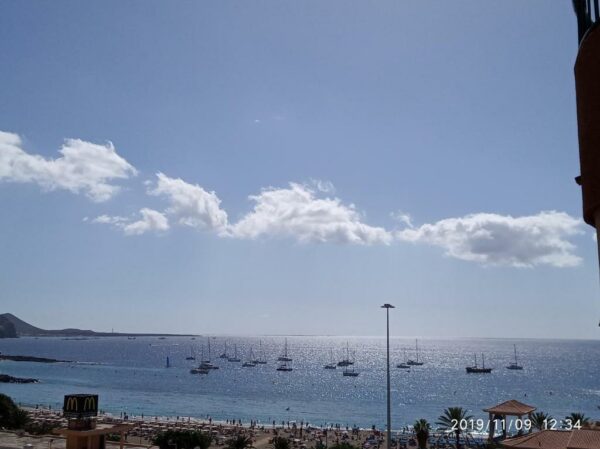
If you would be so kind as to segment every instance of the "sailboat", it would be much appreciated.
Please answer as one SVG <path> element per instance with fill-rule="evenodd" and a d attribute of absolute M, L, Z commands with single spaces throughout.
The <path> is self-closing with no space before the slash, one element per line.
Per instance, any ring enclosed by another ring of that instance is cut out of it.
<path fill-rule="evenodd" d="M 292 360 L 292 358 L 288 357 L 288 350 L 287 337 L 285 340 L 284 352 L 283 355 L 279 356 L 277 360 L 283 362 L 291 362 Z"/>
<path fill-rule="evenodd" d="M 355 371 L 354 365 L 354 361 L 352 361 L 351 366 L 352 364 L 351 368 L 348 366 L 345 367 L 343 372 L 343 376 L 348 377 L 355 377 L 359 376 L 359 372 Z M 354 357 L 355 359 L 355 354 Z"/>
<path fill-rule="evenodd" d="M 406 369 L 410 369 L 411 367 L 412 366 L 408 364 L 406 360 L 406 349 L 404 349 L 404 362 L 400 363 L 396 365 L 397 368 Z"/>
<path fill-rule="evenodd" d="M 208 338 L 208 358 L 206 359 L 204 358 L 204 354 L 202 354 L 202 359 L 199 368 L 212 370 L 213 369 L 219 369 L 219 367 L 211 363 L 211 353 L 210 342 L 210 338 Z"/>
<path fill-rule="evenodd" d="M 325 369 L 336 369 L 336 364 L 334 361 L 333 356 L 333 352 L 330 348 L 330 363 L 325 365 L 324 368 Z"/>
<path fill-rule="evenodd" d="M 418 339 L 416 339 L 415 342 L 416 356 L 416 360 L 409 359 L 406 363 L 407 365 L 412 366 L 420 366 L 424 364 L 424 362 L 420 361 L 419 360 L 419 356 Z"/>
<path fill-rule="evenodd" d="M 195 356 L 193 347 L 191 345 L 190 350 L 190 356 L 186 357 L 186 360 L 195 360 Z"/>
<path fill-rule="evenodd" d="M 203 364 L 206 362 L 201 362 L 200 365 L 199 364 L 197 368 L 192 368 L 190 371 L 191 374 L 208 374 L 209 370 L 211 369 Z M 202 356 L 199 358 L 201 359 L 205 358 L 204 357 L 204 345 L 202 345 Z"/>
<path fill-rule="evenodd" d="M 475 363 L 473 366 L 467 367 L 466 368 L 466 372 L 469 373 L 491 373 L 492 369 L 493 368 L 485 368 L 485 365 L 484 356 L 482 352 L 482 367 L 478 367 L 476 354 L 474 355 L 475 359 Z"/>
<path fill-rule="evenodd" d="M 224 359 L 228 359 L 227 348 L 227 343 L 225 340 L 225 344 L 224 351 L 219 357 L 219 358 Z"/>
<path fill-rule="evenodd" d="M 253 351 L 251 346 L 250 351 L 249 358 L 241 365 L 244 367 L 255 367 L 256 365 L 253 360 L 254 360 L 254 356 Z"/>
<path fill-rule="evenodd" d="M 337 365 L 338 366 L 342 367 L 346 367 L 350 365 L 353 365 L 354 362 L 350 359 L 349 354 L 349 350 L 348 341 L 347 344 L 347 355 L 345 359 L 338 362 Z"/>
<path fill-rule="evenodd" d="M 203 356 L 201 362 L 204 363 L 210 363 L 211 355 L 210 340 L 211 339 L 207 338 L 208 348 L 208 358 L 206 359 L 205 360 Z"/>
<path fill-rule="evenodd" d="M 230 362 L 238 362 L 242 361 L 238 358 L 237 351 L 237 345 L 234 345 L 234 356 L 228 358 L 227 360 Z"/>
<path fill-rule="evenodd" d="M 256 365 L 261 364 L 266 364 L 267 362 L 264 356 L 264 352 L 262 349 L 262 340 L 260 340 L 259 343 L 259 358 L 251 361 Z"/>
<path fill-rule="evenodd" d="M 512 370 L 522 370 L 524 366 L 520 366 L 518 363 L 517 358 L 516 343 L 514 346 L 514 362 L 510 363 L 506 368 Z"/>
<path fill-rule="evenodd" d="M 292 367 L 286 362 L 282 362 L 276 369 L 278 371 L 282 371 L 287 372 L 292 371 Z"/>

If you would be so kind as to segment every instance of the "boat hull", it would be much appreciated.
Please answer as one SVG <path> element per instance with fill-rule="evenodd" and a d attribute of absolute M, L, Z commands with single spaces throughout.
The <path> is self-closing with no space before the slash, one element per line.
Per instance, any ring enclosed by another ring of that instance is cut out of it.
<path fill-rule="evenodd" d="M 491 373 L 492 369 L 493 368 L 486 368 L 470 367 L 466 367 L 466 372 L 469 373 Z"/>

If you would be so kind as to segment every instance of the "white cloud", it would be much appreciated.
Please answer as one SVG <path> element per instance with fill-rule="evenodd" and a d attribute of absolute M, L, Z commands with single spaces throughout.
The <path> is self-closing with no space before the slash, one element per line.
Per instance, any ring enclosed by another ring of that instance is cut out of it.
<path fill-rule="evenodd" d="M 121 223 L 125 223 L 129 221 L 129 219 L 119 216 L 111 216 L 103 214 L 91 220 L 92 223 L 99 224 L 106 224 L 117 225 Z M 87 217 L 83 220 L 86 221 Z"/>
<path fill-rule="evenodd" d="M 169 225 L 167 217 L 163 214 L 157 211 L 148 208 L 144 208 L 139 211 L 142 216 L 140 220 L 133 222 L 123 226 L 123 230 L 126 235 L 140 235 L 149 231 L 165 231 L 169 229 Z"/>
<path fill-rule="evenodd" d="M 447 255 L 460 259 L 492 265 L 508 265 L 516 267 L 530 267 L 544 264 L 559 267 L 575 266 L 581 263 L 581 258 L 574 254 L 575 246 L 565 238 L 581 233 L 581 221 L 576 219 L 565 213 L 553 211 L 549 211 L 530 216 L 516 217 L 485 213 L 473 214 L 458 218 L 445 219 L 432 224 L 425 224 L 417 228 L 401 230 L 396 233 L 397 240 L 428 243 L 445 249 Z"/>
<path fill-rule="evenodd" d="M 141 219 L 132 222 L 128 217 L 101 215 L 91 220 L 92 223 L 99 224 L 107 224 L 122 230 L 125 235 L 140 235 L 151 231 L 160 232 L 169 230 L 169 225 L 167 217 L 160 212 L 147 208 L 140 209 Z"/>
<path fill-rule="evenodd" d="M 310 179 L 310 184 L 319 191 L 323 193 L 327 193 L 334 194 L 335 192 L 335 188 L 333 184 L 329 181 L 325 181 L 317 179 Z"/>
<path fill-rule="evenodd" d="M 410 228 L 413 228 L 412 218 L 410 214 L 405 213 L 401 211 L 396 211 L 398 212 L 393 212 L 390 214 L 391 218 L 392 218 L 402 224 Z"/>
<path fill-rule="evenodd" d="M 263 236 L 272 237 L 287 237 L 296 239 L 301 242 L 326 242 L 368 244 L 389 244 L 392 240 L 392 235 L 383 228 L 370 226 L 362 222 L 362 218 L 353 205 L 344 205 L 338 198 L 317 198 L 316 192 L 305 185 L 290 183 L 289 188 L 276 188 L 263 189 L 260 194 L 249 197 L 255 204 L 253 211 L 244 216 L 235 224 L 230 227 L 231 235 L 238 238 L 248 238 L 252 239 Z"/>
<path fill-rule="evenodd" d="M 29 154 L 23 150 L 21 138 L 16 134 L 0 131 L 0 181 L 8 181 L 26 183 L 36 183 L 46 190 L 64 189 L 76 193 L 83 192 L 94 201 L 99 202 L 108 200 L 119 191 L 119 187 L 109 182 L 115 179 L 126 179 L 137 174 L 137 170 L 123 158 L 116 153 L 113 144 L 109 142 L 105 145 L 95 144 L 77 139 L 66 139 L 59 152 L 61 156 L 55 159 L 46 159 L 42 156 Z"/>
<path fill-rule="evenodd" d="M 170 178 L 162 173 L 157 173 L 157 182 L 155 188 L 149 187 L 148 194 L 156 196 L 166 197 L 169 203 L 166 213 L 175 217 L 179 224 L 203 230 L 215 231 L 221 235 L 227 232 L 228 221 L 227 214 L 220 206 L 221 201 L 215 193 L 204 190 L 201 186 L 187 183 L 181 179 Z"/>

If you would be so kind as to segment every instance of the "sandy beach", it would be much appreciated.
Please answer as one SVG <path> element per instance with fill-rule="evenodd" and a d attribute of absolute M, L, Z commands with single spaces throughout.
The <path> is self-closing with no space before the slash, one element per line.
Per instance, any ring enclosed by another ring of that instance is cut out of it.
<path fill-rule="evenodd" d="M 163 417 L 115 417 L 105 414 L 99 416 L 97 422 L 103 424 L 133 423 L 137 425 L 127 435 L 126 443 L 127 447 L 151 447 L 153 437 L 166 430 L 194 430 L 210 433 L 213 438 L 212 448 L 223 447 L 231 437 L 239 435 L 250 436 L 256 449 L 270 448 L 274 437 L 284 437 L 289 439 L 293 448 L 302 449 L 312 449 L 319 443 L 330 445 L 346 441 L 357 447 L 365 449 L 380 447 L 384 441 L 384 433 L 377 429 L 369 429 L 347 428 L 339 426 L 323 429 L 297 422 L 282 422 L 269 425 L 259 425 L 254 422 L 248 423 L 216 422 L 211 419 L 198 419 L 186 417 L 167 418 Z M 33 436 L 10 432 L 1 432 L 0 437 L 1 448 L 21 448 L 30 443 L 35 447 L 44 447 L 61 449 L 65 447 L 64 438 L 57 436 Z M 34 423 L 58 428 L 67 426 L 61 412 L 39 408 L 27 408 Z M 405 433 L 406 441 L 400 443 L 399 447 L 404 447 L 417 445 L 410 437 L 409 433 Z M 118 442 L 106 442 L 118 448 Z"/>

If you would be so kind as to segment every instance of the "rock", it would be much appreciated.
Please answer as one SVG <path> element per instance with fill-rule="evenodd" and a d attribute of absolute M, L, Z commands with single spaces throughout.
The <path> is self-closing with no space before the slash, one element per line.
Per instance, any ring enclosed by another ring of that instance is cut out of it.
<path fill-rule="evenodd" d="M 31 378 L 19 378 L 11 376 L 4 374 L 0 374 L 0 383 L 18 383 L 22 384 L 29 383 L 37 383 L 40 381 L 39 380 Z"/>
<path fill-rule="evenodd" d="M 6 360 L 20 362 L 26 362 L 49 363 L 70 363 L 70 361 L 62 360 L 47 358 L 30 356 L 14 355 L 6 355 L 0 354 L 0 360 Z"/>

